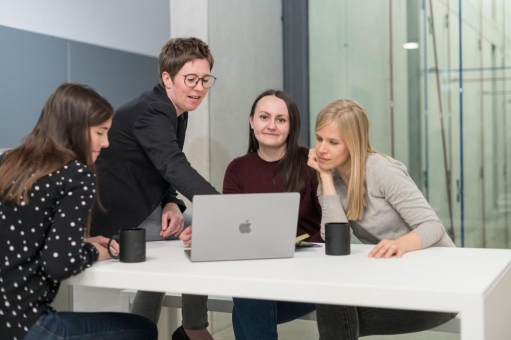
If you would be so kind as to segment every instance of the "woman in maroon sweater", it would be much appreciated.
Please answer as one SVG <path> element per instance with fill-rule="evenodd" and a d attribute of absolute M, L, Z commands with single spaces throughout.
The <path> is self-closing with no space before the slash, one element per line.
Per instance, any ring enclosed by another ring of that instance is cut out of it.
<path fill-rule="evenodd" d="M 252 107 L 249 118 L 250 128 L 248 154 L 235 159 L 229 164 L 224 179 L 223 194 L 297 192 L 301 194 L 297 235 L 310 234 L 308 241 L 323 242 L 320 233 L 321 209 L 316 194 L 318 182 L 316 174 L 306 166 L 307 162 L 308 149 L 299 145 L 300 119 L 299 112 L 293 100 L 284 91 L 268 90 L 257 97 Z M 314 310 L 315 306 L 310 304 L 233 298 L 234 302 L 232 317 L 236 339 L 255 339 L 260 340 L 277 338 L 277 324 L 284 323 L 300 317 Z"/>

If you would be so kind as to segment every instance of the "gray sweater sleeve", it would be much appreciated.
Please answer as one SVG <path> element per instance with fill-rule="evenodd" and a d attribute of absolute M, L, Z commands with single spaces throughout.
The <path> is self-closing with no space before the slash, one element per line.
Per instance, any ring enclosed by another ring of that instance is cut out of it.
<path fill-rule="evenodd" d="M 319 202 L 322 208 L 321 229 L 321 236 L 325 241 L 325 223 L 342 222 L 347 222 L 346 214 L 343 208 L 340 195 L 332 195 L 322 196 L 322 187 L 320 182 L 317 189 L 317 194 Z M 337 186 L 341 184 L 336 182 L 340 181 L 339 176 L 334 174 L 334 182 L 337 192 L 339 187 Z M 350 228 L 350 237 L 353 231 Z"/>
<path fill-rule="evenodd" d="M 377 171 L 371 171 L 371 175 L 375 176 L 374 183 L 378 183 L 379 190 L 385 199 L 399 214 L 404 220 L 422 240 L 422 248 L 426 248 L 438 242 L 444 237 L 445 231 L 444 226 L 421 192 L 408 174 L 404 165 L 394 160 L 379 157 Z"/>
<path fill-rule="evenodd" d="M 362 219 L 350 222 L 352 232 L 364 243 L 374 244 L 383 239 L 395 239 L 410 232 L 416 233 L 422 241 L 422 248 L 433 246 L 445 246 L 450 247 L 455 246 L 446 233 L 443 224 L 408 174 L 404 165 L 398 161 L 380 154 L 370 154 L 366 161 L 366 186 L 365 191 L 366 205 Z M 334 185 L 338 195 L 322 196 L 322 187 L 318 186 L 318 196 L 322 209 L 321 233 L 324 239 L 324 223 L 346 221 L 347 197 L 347 189 L 342 183 L 339 175 L 334 170 Z"/>

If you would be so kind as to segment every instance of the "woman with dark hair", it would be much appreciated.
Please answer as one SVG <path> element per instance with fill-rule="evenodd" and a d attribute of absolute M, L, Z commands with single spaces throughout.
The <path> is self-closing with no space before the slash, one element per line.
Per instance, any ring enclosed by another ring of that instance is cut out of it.
<path fill-rule="evenodd" d="M 254 102 L 249 117 L 250 128 L 248 153 L 241 157 L 234 159 L 229 165 L 225 174 L 223 189 L 224 194 L 297 192 L 301 194 L 297 235 L 309 234 L 308 242 L 323 242 L 320 232 L 321 209 L 316 195 L 317 187 L 317 175 L 306 166 L 308 149 L 299 145 L 300 121 L 299 111 L 292 98 L 283 91 L 269 90 L 259 95 Z M 237 339 L 255 339 L 260 340 L 277 338 L 277 324 L 288 322 L 307 314 L 316 308 L 312 304 L 234 298 L 234 306 L 232 315 L 234 331 Z"/>
<path fill-rule="evenodd" d="M 0 156 L 0 237 L 3 241 L 0 245 L 0 289 L 4 298 L 0 308 L 0 333 L 3 339 L 43 340 L 48 339 L 157 339 L 157 330 L 155 324 L 137 315 L 117 313 L 56 313 L 50 305 L 56 296 L 61 281 L 90 267 L 94 262 L 108 259 L 107 245 L 108 239 L 101 236 L 85 238 L 90 219 L 90 209 L 96 197 L 94 162 L 102 149 L 108 147 L 108 131 L 112 123 L 113 109 L 109 103 L 91 88 L 80 84 L 67 83 L 60 86 L 49 98 L 34 129 L 20 146 Z M 114 250 L 119 251 L 118 244 L 113 243 Z"/>

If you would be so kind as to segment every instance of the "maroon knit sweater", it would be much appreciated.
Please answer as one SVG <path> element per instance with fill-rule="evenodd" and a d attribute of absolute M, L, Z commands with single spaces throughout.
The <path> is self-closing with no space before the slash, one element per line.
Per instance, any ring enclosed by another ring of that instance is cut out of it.
<path fill-rule="evenodd" d="M 233 160 L 229 165 L 225 174 L 223 186 L 223 194 L 262 193 L 275 193 L 282 192 L 283 182 L 276 169 L 278 161 L 274 162 L 267 162 L 260 158 L 256 151 Z M 306 241 L 315 242 L 324 242 L 320 234 L 321 208 L 316 195 L 318 183 L 315 171 L 306 165 L 307 160 L 306 155 L 303 160 L 303 177 L 305 181 L 305 190 L 301 195 L 298 220 L 297 237 L 306 233 L 312 236 Z"/>

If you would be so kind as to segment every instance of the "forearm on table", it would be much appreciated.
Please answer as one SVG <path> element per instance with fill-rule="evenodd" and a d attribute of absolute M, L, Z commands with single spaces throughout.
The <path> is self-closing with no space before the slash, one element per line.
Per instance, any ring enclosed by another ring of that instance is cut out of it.
<path fill-rule="evenodd" d="M 422 249 L 422 240 L 420 236 L 416 233 L 412 231 L 407 234 L 400 237 L 395 240 L 395 241 L 400 243 L 403 247 L 406 252 L 409 252 L 417 250 Z"/>

